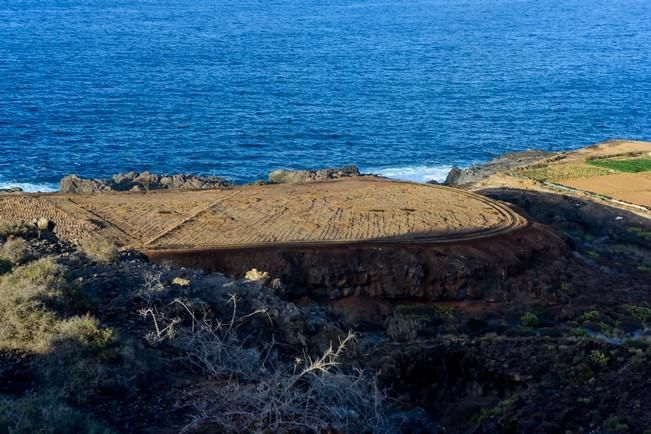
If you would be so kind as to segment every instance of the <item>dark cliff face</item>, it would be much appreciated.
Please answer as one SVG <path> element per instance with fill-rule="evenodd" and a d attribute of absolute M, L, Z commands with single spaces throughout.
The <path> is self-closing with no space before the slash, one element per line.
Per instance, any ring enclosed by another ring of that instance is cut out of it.
<path fill-rule="evenodd" d="M 269 247 L 250 249 L 224 249 L 184 251 L 151 251 L 146 253 L 153 262 L 201 268 L 211 271 L 219 271 L 236 276 L 243 276 L 246 271 L 255 268 L 269 272 L 271 278 L 280 278 L 290 297 L 306 295 L 316 298 L 334 299 L 355 295 L 389 298 L 412 298 L 430 301 L 443 300 L 483 299 L 496 301 L 509 299 L 516 290 L 534 294 L 541 294 L 557 286 L 554 275 L 542 276 L 523 285 L 518 278 L 524 274 L 534 261 L 545 262 L 562 267 L 562 259 L 568 250 L 563 238 L 539 225 L 532 225 L 506 235 L 445 245 L 429 244 L 401 244 L 388 242 L 384 245 L 368 244 L 333 245 L 309 247 Z M 514 279 L 520 283 L 515 288 Z"/>

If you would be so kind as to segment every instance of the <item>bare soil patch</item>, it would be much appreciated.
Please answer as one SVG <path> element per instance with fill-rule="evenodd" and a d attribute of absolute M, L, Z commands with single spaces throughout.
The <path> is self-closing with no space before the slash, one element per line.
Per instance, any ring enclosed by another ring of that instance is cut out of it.
<path fill-rule="evenodd" d="M 374 177 L 303 185 L 282 185 L 248 186 L 222 190 L 83 194 L 58 194 L 34 196 L 6 196 L 1 199 L 0 220 L 32 219 L 45 216 L 56 222 L 60 237 L 74 241 L 86 237 L 91 232 L 99 232 L 131 247 L 169 248 L 239 247 L 291 243 L 341 243 L 363 241 L 422 241 L 441 242 L 481 237 L 509 231 L 524 225 L 525 220 L 507 207 L 484 197 L 456 189 L 383 180 Z"/>
<path fill-rule="evenodd" d="M 608 196 L 617 199 L 640 205 L 651 207 L 651 173 L 647 172 L 645 173 L 623 173 L 587 178 L 575 179 L 563 181 L 562 184 L 578 189 L 592 192 Z"/>

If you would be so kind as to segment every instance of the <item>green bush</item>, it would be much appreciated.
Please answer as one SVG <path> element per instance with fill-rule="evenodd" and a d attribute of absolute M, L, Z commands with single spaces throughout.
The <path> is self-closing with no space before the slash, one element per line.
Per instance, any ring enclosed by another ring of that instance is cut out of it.
<path fill-rule="evenodd" d="M 596 366 L 600 367 L 604 367 L 608 365 L 609 359 L 602 351 L 598 350 L 592 350 L 589 355 L 588 357 L 591 363 Z"/>
<path fill-rule="evenodd" d="M 527 327 L 531 327 L 534 328 L 539 326 L 540 322 L 536 314 L 529 312 L 528 312 L 521 316 L 520 320 L 523 326 Z"/>
<path fill-rule="evenodd" d="M 95 318 L 87 314 L 83 316 L 71 318 L 61 322 L 58 328 L 54 341 L 74 341 L 76 346 L 91 349 L 97 351 L 106 349 L 115 339 L 114 335 L 112 330 L 107 328 L 101 328 Z"/>
<path fill-rule="evenodd" d="M 643 323 L 647 323 L 647 322 L 651 321 L 651 308 L 644 306 L 627 305 L 624 307 L 627 313 L 627 314 Z"/>
<path fill-rule="evenodd" d="M 51 258 L 44 258 L 27 265 L 18 267 L 11 272 L 0 277 L 0 318 L 2 318 L 2 327 L 0 327 L 0 349 L 9 349 L 30 352 L 43 353 L 49 349 L 52 337 L 58 333 L 62 321 L 61 316 L 51 307 L 58 304 L 67 305 L 60 299 L 64 296 L 67 285 L 64 276 L 64 269 Z"/>
<path fill-rule="evenodd" d="M 482 423 L 490 419 L 497 418 L 501 416 L 512 407 L 515 401 L 514 399 L 507 399 L 498 403 L 498 405 L 492 408 L 485 408 L 481 409 L 480 413 L 477 419 L 477 423 Z"/>
<path fill-rule="evenodd" d="M 608 432 L 615 433 L 625 433 L 629 432 L 629 428 L 627 424 L 620 418 L 616 416 L 612 416 L 605 421 L 604 422 L 603 426 Z"/>
<path fill-rule="evenodd" d="M 2 327 L 0 327 L 0 349 L 18 350 L 20 351 L 42 353 L 48 350 L 51 336 L 56 328 L 58 320 L 54 314 L 46 310 L 42 302 L 34 299 L 28 299 L 18 300 L 14 298 L 3 298 L 0 291 L 0 318 L 2 318 Z"/>
<path fill-rule="evenodd" d="M 112 263 L 117 259 L 119 252 L 117 246 L 111 241 L 105 238 L 99 237 L 91 237 L 85 239 L 80 242 L 80 249 L 90 258 L 99 263 L 107 264 Z"/>
<path fill-rule="evenodd" d="M 388 319 L 386 326 L 386 332 L 388 336 L 397 341 L 406 341 L 406 342 L 415 340 L 423 327 L 423 323 L 418 320 L 398 314 Z"/>
<path fill-rule="evenodd" d="M 599 319 L 600 315 L 600 311 L 596 310 L 593 310 L 585 312 L 579 317 L 579 320 L 584 321 L 596 321 Z"/>
<path fill-rule="evenodd" d="M 76 318 L 77 323 L 89 321 L 89 324 L 74 327 L 72 333 L 58 335 L 54 337 L 50 352 L 43 360 L 38 369 L 39 374 L 48 385 L 59 390 L 64 398 L 74 403 L 83 404 L 103 397 L 120 395 L 126 397 L 135 395 L 146 374 L 156 370 L 157 361 L 131 341 L 118 341 L 111 329 L 99 327 L 94 319 Z"/>

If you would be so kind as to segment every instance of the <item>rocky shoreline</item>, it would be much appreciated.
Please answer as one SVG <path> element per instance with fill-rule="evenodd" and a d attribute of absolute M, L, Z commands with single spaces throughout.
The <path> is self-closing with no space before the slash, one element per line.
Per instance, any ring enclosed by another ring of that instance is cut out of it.
<path fill-rule="evenodd" d="M 221 177 L 186 174 L 165 175 L 148 172 L 128 172 L 115 174 L 110 179 L 95 179 L 83 178 L 76 175 L 69 175 L 61 179 L 58 190 L 62 193 L 89 193 L 164 190 L 193 190 L 216 189 L 232 186 L 230 182 Z M 353 165 L 340 168 L 328 168 L 313 170 L 277 170 L 270 172 L 267 181 L 256 181 L 255 184 L 264 183 L 277 184 L 288 183 L 292 184 L 297 183 L 321 182 L 349 177 L 361 176 L 359 169 Z M 0 190 L 0 192 L 11 193 L 23 191 L 17 188 Z"/>
<path fill-rule="evenodd" d="M 492 175 L 528 165 L 543 159 L 556 155 L 556 153 L 534 150 L 529 150 L 518 152 L 506 153 L 486 163 L 474 165 L 464 168 L 453 167 L 442 184 L 452 186 L 463 186 L 481 181 Z"/>
<path fill-rule="evenodd" d="M 59 190 L 63 193 L 93 193 L 115 191 L 134 191 L 167 190 L 177 189 L 181 190 L 221 188 L 230 185 L 225 179 L 220 177 L 191 175 L 187 174 L 167 175 L 161 175 L 148 172 L 129 172 L 116 174 L 109 179 L 86 179 L 73 175 L 66 176 L 60 181 Z"/>
<path fill-rule="evenodd" d="M 61 179 L 59 183 L 59 191 L 63 193 L 93 193 L 117 191 L 184 190 L 195 190 L 221 188 L 234 185 L 223 177 L 188 174 L 176 174 L 172 175 L 133 171 L 124 173 L 118 173 L 107 179 L 99 178 L 85 178 L 72 174 Z M 453 167 L 448 174 L 445 180 L 440 184 L 449 186 L 466 186 L 485 179 L 494 174 L 525 166 L 535 162 L 559 154 L 549 152 L 533 150 L 508 153 L 482 164 L 473 165 L 465 168 Z M 271 171 L 265 180 L 257 180 L 252 183 L 259 184 L 299 183 L 322 182 L 349 177 L 364 176 L 377 176 L 372 173 L 361 173 L 357 166 L 352 165 L 343 167 L 331 167 L 309 170 L 291 170 L 283 169 Z M 0 189 L 0 193 L 15 193 L 24 191 L 18 187 Z M 439 184 L 435 181 L 428 181 L 433 184 Z"/>

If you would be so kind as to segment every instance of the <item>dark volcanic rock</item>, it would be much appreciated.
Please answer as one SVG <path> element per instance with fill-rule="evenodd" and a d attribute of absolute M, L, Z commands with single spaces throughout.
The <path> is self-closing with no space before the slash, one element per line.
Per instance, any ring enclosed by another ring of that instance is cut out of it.
<path fill-rule="evenodd" d="M 111 191 L 112 189 L 107 181 L 90 179 L 84 179 L 76 175 L 68 175 L 61 180 L 59 188 L 61 192 L 68 193 L 93 193 L 98 192 Z"/>
<path fill-rule="evenodd" d="M 336 299 L 353 295 L 393 299 L 409 298 L 432 301 L 478 299 L 500 301 L 512 298 L 516 293 L 537 296 L 557 285 L 558 275 L 567 252 L 567 246 L 561 237 L 539 225 L 534 225 L 501 237 L 481 239 L 453 245 L 416 244 L 376 246 L 377 245 L 267 247 L 177 251 L 151 251 L 145 252 L 154 263 L 204 269 L 240 276 L 255 266 L 268 272 L 271 278 L 278 278 L 286 287 L 285 293 L 291 298 L 306 294 L 319 299 Z M 539 272 L 534 278 L 528 272 L 535 260 L 536 264 L 549 263 L 553 272 L 543 275 Z"/>
<path fill-rule="evenodd" d="M 23 189 L 19 187 L 11 187 L 7 188 L 4 188 L 0 189 L 0 193 L 16 193 L 23 192 Z"/>
<path fill-rule="evenodd" d="M 453 167 L 450 171 L 444 183 L 446 185 L 456 186 L 469 184 L 480 181 L 496 173 L 515 168 L 527 165 L 551 155 L 551 153 L 534 150 L 527 151 L 508 153 L 496 158 L 485 164 L 478 165 L 474 165 L 464 169 Z"/>
<path fill-rule="evenodd" d="M 315 170 L 276 170 L 270 173 L 268 177 L 269 182 L 278 184 L 285 183 L 301 183 L 318 182 L 341 178 L 360 176 L 359 169 L 355 166 L 347 166 L 340 168 L 330 168 Z"/>
<path fill-rule="evenodd" d="M 176 189 L 187 190 L 220 188 L 229 185 L 224 178 L 209 176 L 200 176 L 184 174 L 170 175 L 160 175 L 147 172 L 138 173 L 134 172 L 115 174 L 110 180 L 83 179 L 75 175 L 70 175 L 63 178 L 60 183 L 60 191 L 66 193 L 90 193 L 112 191 L 142 191 L 166 189 Z"/>

